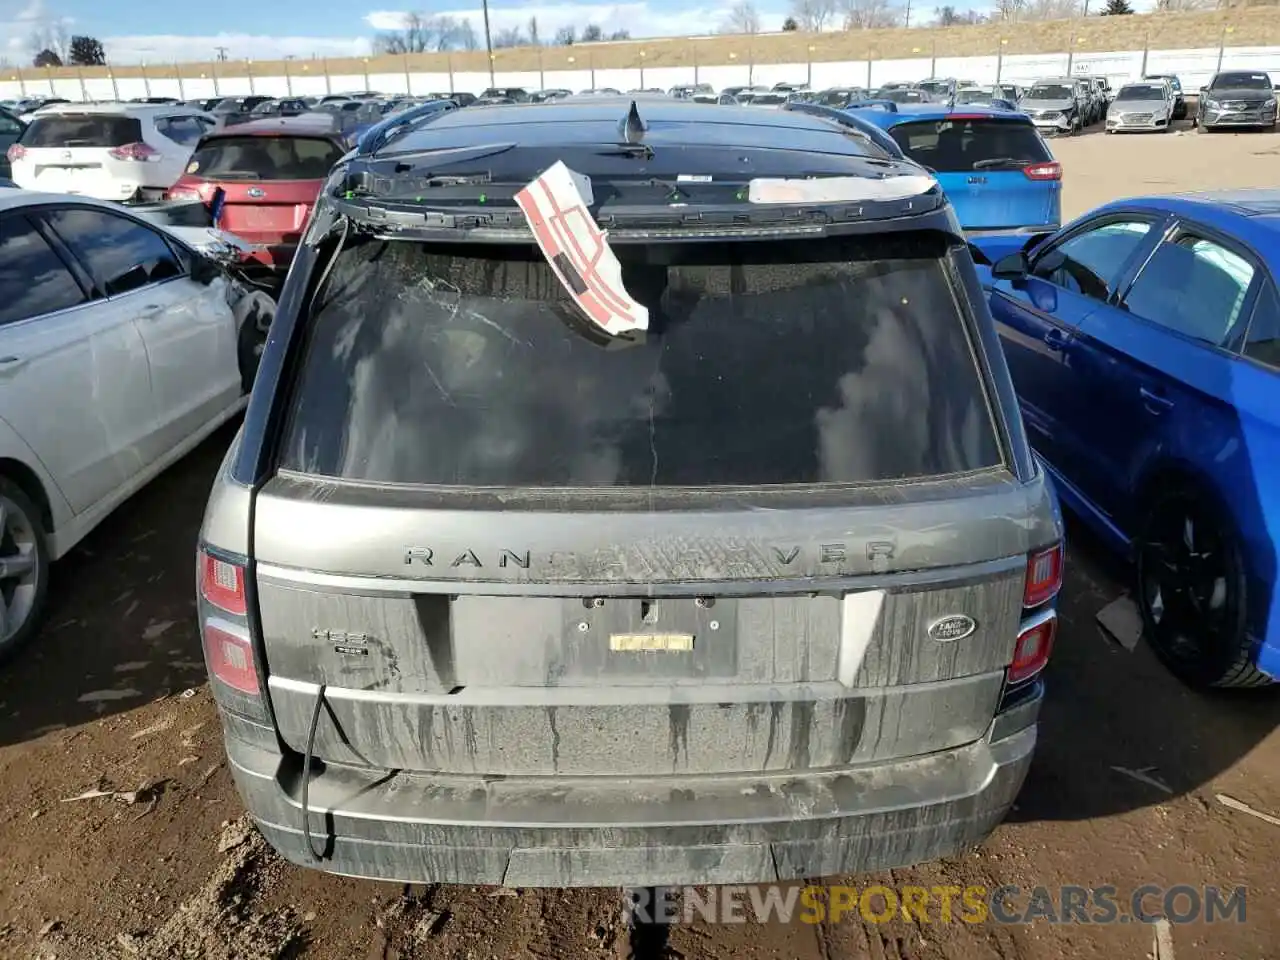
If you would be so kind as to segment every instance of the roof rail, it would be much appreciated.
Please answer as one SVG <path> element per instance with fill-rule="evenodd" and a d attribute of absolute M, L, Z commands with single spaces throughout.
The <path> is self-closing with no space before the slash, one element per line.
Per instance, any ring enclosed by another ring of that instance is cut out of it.
<path fill-rule="evenodd" d="M 799 112 L 823 118 L 847 129 L 854 131 L 870 140 L 895 158 L 904 157 L 900 146 L 881 128 L 841 109 L 818 104 L 799 101 L 790 101 L 783 105 L 783 111 Z"/>
<path fill-rule="evenodd" d="M 430 122 L 448 112 L 459 109 L 457 103 L 452 100 L 432 100 L 396 114 L 383 120 L 366 130 L 360 137 L 356 146 L 357 156 L 365 156 L 375 153 L 396 136 L 420 124 Z"/>

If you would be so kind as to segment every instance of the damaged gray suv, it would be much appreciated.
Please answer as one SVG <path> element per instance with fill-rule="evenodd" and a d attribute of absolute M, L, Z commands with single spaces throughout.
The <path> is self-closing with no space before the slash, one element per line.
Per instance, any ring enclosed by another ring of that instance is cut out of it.
<path fill-rule="evenodd" d="M 199 544 L 199 620 L 234 779 L 262 834 L 290 860 L 340 874 L 409 882 L 562 886 L 751 882 L 887 868 L 950 854 L 981 840 L 1005 817 L 1032 759 L 1063 559 L 1057 502 L 1025 439 L 1005 363 L 959 225 L 933 178 L 845 120 L 672 101 L 593 100 L 463 110 L 367 139 L 331 173 L 289 276 L 242 429 L 215 481 Z"/>

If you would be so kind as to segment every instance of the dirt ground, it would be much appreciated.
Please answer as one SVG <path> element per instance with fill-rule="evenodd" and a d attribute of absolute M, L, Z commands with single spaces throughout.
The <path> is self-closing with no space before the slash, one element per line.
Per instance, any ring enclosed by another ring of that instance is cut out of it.
<path fill-rule="evenodd" d="M 131 501 L 55 568 L 49 624 L 35 645 L 0 677 L 0 957 L 21 960 L 359 958 L 490 960 L 513 958 L 748 960 L 853 957 L 880 960 L 1041 960 L 1155 957 L 1152 927 L 1141 923 L 1000 925 L 929 922 L 683 925 L 629 929 L 622 921 L 619 890 L 504 891 L 436 886 L 410 888 L 332 877 L 286 865 L 248 827 L 226 768 L 193 620 L 192 549 L 210 480 L 232 431 L 224 430 Z M 1277 690 L 1233 697 L 1192 694 L 1169 677 L 1141 644 L 1131 652 L 1108 638 L 1095 623 L 1096 612 L 1123 593 L 1125 573 L 1073 529 L 1060 633 L 1035 765 L 1010 819 L 979 850 L 958 858 L 848 882 L 963 886 L 1115 885 L 1122 901 L 1140 884 L 1247 886 L 1246 923 L 1174 925 L 1171 936 L 1179 959 L 1267 960 L 1280 957 L 1280 826 L 1221 804 L 1225 794 L 1273 816 L 1280 815 L 1280 700 Z M 1091 134 L 1053 144 L 1066 169 L 1067 214 L 1126 193 L 1274 182 L 1280 136 L 1188 134 L 1122 138 Z"/>

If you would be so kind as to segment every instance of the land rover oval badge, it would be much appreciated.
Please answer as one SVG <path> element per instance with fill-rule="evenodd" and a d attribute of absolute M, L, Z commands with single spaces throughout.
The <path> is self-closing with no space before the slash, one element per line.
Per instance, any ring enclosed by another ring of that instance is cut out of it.
<path fill-rule="evenodd" d="M 935 620 L 928 628 L 928 635 L 937 642 L 950 642 L 963 639 L 971 635 L 976 629 L 976 620 L 964 614 L 953 614 Z"/>

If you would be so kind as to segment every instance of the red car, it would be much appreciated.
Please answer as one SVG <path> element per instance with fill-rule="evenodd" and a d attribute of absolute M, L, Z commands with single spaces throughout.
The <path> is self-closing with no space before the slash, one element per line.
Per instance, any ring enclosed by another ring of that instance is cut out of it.
<path fill-rule="evenodd" d="M 245 123 L 211 132 L 201 139 L 182 178 L 168 192 L 168 199 L 185 199 L 195 196 L 212 205 L 218 188 L 223 189 L 224 199 L 216 226 L 254 245 L 252 259 L 279 272 L 288 269 L 316 199 L 332 166 L 348 151 L 333 124 L 308 118 L 276 118 Z"/>

